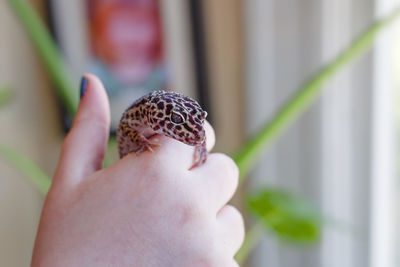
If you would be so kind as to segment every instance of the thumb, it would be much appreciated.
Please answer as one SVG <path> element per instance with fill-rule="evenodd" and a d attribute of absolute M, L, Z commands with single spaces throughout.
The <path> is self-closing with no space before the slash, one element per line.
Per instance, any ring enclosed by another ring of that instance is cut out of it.
<path fill-rule="evenodd" d="M 56 174 L 54 179 L 62 179 L 65 183 L 74 185 L 80 182 L 83 178 L 101 168 L 106 150 L 109 135 L 110 113 L 108 98 L 103 85 L 99 79 L 93 75 L 87 74 L 82 77 L 81 86 L 81 98 L 78 111 L 74 119 L 73 125 L 64 142 Z"/>

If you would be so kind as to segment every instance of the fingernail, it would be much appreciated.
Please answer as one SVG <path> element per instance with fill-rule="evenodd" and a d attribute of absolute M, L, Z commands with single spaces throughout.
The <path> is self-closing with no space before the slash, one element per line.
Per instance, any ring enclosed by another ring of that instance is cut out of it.
<path fill-rule="evenodd" d="M 87 88 L 88 80 L 84 75 L 81 80 L 80 87 L 80 99 L 83 99 L 81 98 L 85 95 Z"/>

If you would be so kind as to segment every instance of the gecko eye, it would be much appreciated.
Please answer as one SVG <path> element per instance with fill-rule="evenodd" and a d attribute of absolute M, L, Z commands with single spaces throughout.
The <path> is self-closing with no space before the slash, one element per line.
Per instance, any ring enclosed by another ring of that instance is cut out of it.
<path fill-rule="evenodd" d="M 175 124 L 180 124 L 184 123 L 185 120 L 182 114 L 178 113 L 173 111 L 171 115 L 171 122 Z"/>

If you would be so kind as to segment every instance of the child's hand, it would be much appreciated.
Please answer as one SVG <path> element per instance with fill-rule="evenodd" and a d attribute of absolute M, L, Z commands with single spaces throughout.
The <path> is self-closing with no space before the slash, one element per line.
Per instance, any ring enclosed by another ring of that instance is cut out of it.
<path fill-rule="evenodd" d="M 194 148 L 169 138 L 158 136 L 154 137 L 161 146 L 156 148 L 154 153 L 146 152 L 138 156 L 131 154 L 107 168 L 101 169 L 108 136 L 109 124 L 109 114 L 108 101 L 101 82 L 94 76 L 86 75 L 89 80 L 86 92 L 81 101 L 78 113 L 73 126 L 64 143 L 59 163 L 51 189 L 46 199 L 37 236 L 32 262 L 33 266 L 227 266 L 238 266 L 233 257 L 243 241 L 244 229 L 242 217 L 236 209 L 226 204 L 232 196 L 238 183 L 238 169 L 230 158 L 221 154 L 210 154 L 205 164 L 188 171 L 193 159 Z M 208 150 L 212 148 L 215 139 L 212 127 L 206 124 Z"/>

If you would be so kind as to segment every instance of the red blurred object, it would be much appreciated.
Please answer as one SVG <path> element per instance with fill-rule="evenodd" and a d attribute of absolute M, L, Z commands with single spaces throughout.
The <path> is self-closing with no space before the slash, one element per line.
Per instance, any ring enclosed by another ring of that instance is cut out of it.
<path fill-rule="evenodd" d="M 116 79 L 125 84 L 139 84 L 145 81 L 151 73 L 154 68 L 162 61 L 162 34 L 158 1 L 156 0 L 88 0 L 92 52 L 94 57 L 101 62 L 106 65 L 108 69 Z"/>

